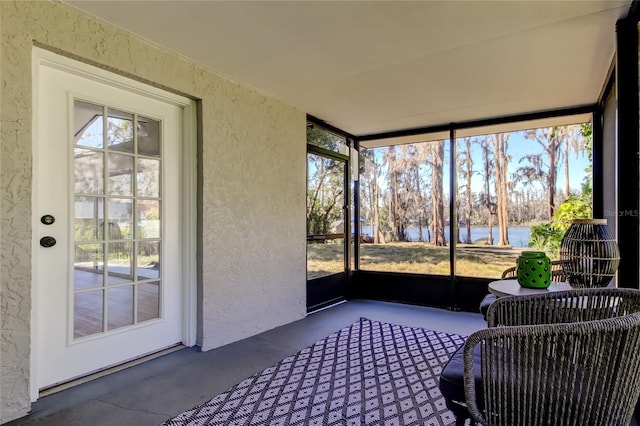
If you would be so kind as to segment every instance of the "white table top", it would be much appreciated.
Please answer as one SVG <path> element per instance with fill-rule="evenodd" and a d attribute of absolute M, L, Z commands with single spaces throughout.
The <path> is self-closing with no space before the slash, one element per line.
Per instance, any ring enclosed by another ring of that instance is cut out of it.
<path fill-rule="evenodd" d="M 491 282 L 489 285 L 489 291 L 498 297 L 512 295 L 528 295 L 561 291 L 572 290 L 574 289 L 566 282 L 557 282 L 553 281 L 547 289 L 540 289 L 521 287 L 517 280 L 518 279 L 506 279 Z"/>

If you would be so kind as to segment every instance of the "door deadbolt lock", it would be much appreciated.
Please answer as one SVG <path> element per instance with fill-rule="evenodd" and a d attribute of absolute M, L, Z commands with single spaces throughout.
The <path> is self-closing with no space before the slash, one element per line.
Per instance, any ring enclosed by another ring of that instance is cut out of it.
<path fill-rule="evenodd" d="M 40 245 L 45 248 L 49 248 L 55 245 L 56 243 L 56 241 L 54 237 L 49 236 L 45 236 L 40 239 Z"/>
<path fill-rule="evenodd" d="M 45 224 L 46 225 L 50 225 L 54 223 L 55 221 L 55 220 L 54 216 L 48 214 L 41 216 L 41 223 Z"/>

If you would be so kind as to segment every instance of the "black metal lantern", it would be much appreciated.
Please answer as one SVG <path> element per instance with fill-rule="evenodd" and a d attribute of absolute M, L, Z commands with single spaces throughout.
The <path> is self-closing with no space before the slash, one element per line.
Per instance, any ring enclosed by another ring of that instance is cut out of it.
<path fill-rule="evenodd" d="M 570 285 L 577 288 L 606 287 L 614 276 L 619 265 L 620 257 L 618 245 L 609 230 L 605 219 L 575 219 L 561 241 L 560 254 L 564 272 Z"/>

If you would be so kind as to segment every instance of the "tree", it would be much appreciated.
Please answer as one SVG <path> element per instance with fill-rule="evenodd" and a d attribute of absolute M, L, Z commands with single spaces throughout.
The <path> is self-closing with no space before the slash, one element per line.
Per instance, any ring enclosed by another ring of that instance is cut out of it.
<path fill-rule="evenodd" d="M 493 134 L 495 178 L 495 182 L 497 202 L 496 206 L 499 232 L 499 238 L 498 245 L 509 245 L 508 229 L 509 221 L 508 209 L 507 178 L 507 169 L 511 157 L 507 155 L 509 134 L 507 133 Z"/>
<path fill-rule="evenodd" d="M 423 186 L 420 176 L 420 171 L 426 154 L 422 148 L 414 144 L 388 147 L 387 152 L 383 155 L 383 159 L 387 166 L 389 220 L 391 229 L 392 241 L 410 241 L 408 230 L 410 226 L 417 225 L 419 229 L 419 239 L 424 240 L 421 226 L 423 219 L 427 222 L 424 205 Z"/>
<path fill-rule="evenodd" d="M 373 221 L 375 230 L 374 237 L 374 243 L 384 243 L 384 239 L 381 228 L 380 214 L 379 195 L 380 191 L 379 186 L 377 182 L 377 178 L 380 174 L 376 174 L 375 184 L 374 189 L 374 219 Z"/>
<path fill-rule="evenodd" d="M 374 149 L 361 149 L 362 168 L 360 180 L 360 189 L 362 214 L 367 222 L 372 233 L 371 238 L 374 243 L 384 242 L 382 235 L 380 219 L 380 190 L 379 179 L 381 176 L 382 170 L 377 163 L 376 157 Z"/>
<path fill-rule="evenodd" d="M 423 218 L 426 224 L 426 218 L 424 212 L 424 198 L 422 192 L 422 188 L 419 169 L 419 165 L 412 168 L 415 181 L 415 199 L 417 218 L 417 223 L 419 234 L 419 241 L 424 242 L 425 238 L 423 234 Z"/>
<path fill-rule="evenodd" d="M 421 151 L 416 144 L 409 144 L 400 146 L 400 151 L 403 165 L 401 198 L 405 215 L 405 222 L 408 227 L 417 224 L 419 231 L 419 239 L 423 241 L 422 229 L 421 225 L 422 221 L 423 204 L 421 190 L 419 171 L 421 159 Z M 408 233 L 405 236 L 405 240 L 410 240 Z"/>
<path fill-rule="evenodd" d="M 340 165 L 332 159 L 310 154 L 308 160 L 314 170 L 309 176 L 308 180 L 307 199 L 307 220 L 308 232 L 312 234 L 325 234 L 330 232 L 331 225 L 342 218 L 342 202 L 344 192 L 342 178 L 342 173 Z"/>
<path fill-rule="evenodd" d="M 582 125 L 574 125 L 559 128 L 560 139 L 563 141 L 565 178 L 565 195 L 568 199 L 570 195 L 570 173 L 569 160 L 571 151 L 573 151 L 576 155 L 583 150 L 584 144 L 584 140 L 582 132 Z"/>
<path fill-rule="evenodd" d="M 432 244 L 436 246 L 445 246 L 446 242 L 444 232 L 444 199 L 443 178 L 444 156 L 444 141 L 435 141 L 427 144 L 427 164 L 431 167 L 432 187 L 431 195 L 432 203 L 432 214 L 433 236 Z"/>
<path fill-rule="evenodd" d="M 586 152 L 589 162 L 589 166 L 584 170 L 587 174 L 584 181 L 582 182 L 583 192 L 585 187 L 592 188 L 593 157 L 592 142 L 592 127 L 591 123 L 583 123 L 580 125 L 581 133 L 583 140 L 583 151 Z M 589 197 L 591 197 L 591 192 L 589 192 Z"/>
<path fill-rule="evenodd" d="M 472 191 L 471 184 L 474 173 L 473 169 L 474 161 L 471 153 L 472 139 L 468 137 L 462 140 L 463 145 L 463 149 L 458 157 L 458 169 L 462 178 L 464 179 L 465 184 L 459 188 L 463 190 L 465 202 L 465 207 L 464 211 L 465 215 L 465 220 L 466 235 L 463 243 L 472 244 L 471 235 L 471 220 L 473 202 L 472 197 Z"/>
<path fill-rule="evenodd" d="M 403 160 L 397 156 L 396 150 L 396 146 L 389 146 L 387 153 L 383 156 L 387 165 L 387 176 L 389 184 L 389 219 L 391 227 L 392 237 L 393 241 L 402 241 L 406 239 L 406 229 L 407 225 L 405 203 L 403 199 L 402 189 Z"/>
<path fill-rule="evenodd" d="M 417 220 L 418 234 L 418 240 L 425 243 L 425 236 L 423 232 L 423 224 L 427 227 L 427 223 L 426 202 L 425 204 L 426 195 L 423 190 L 424 187 L 421 176 L 421 167 L 425 161 L 426 156 L 426 152 L 423 144 L 409 144 L 404 151 L 409 157 L 409 160 L 406 171 L 409 175 L 407 185 L 407 189 L 412 188 L 410 197 L 411 211 L 411 216 Z"/>
<path fill-rule="evenodd" d="M 550 221 L 555 210 L 555 201 L 557 174 L 558 165 L 560 160 L 562 143 L 558 137 L 558 127 L 549 127 L 551 128 L 532 129 L 525 132 L 526 139 L 535 140 L 542 148 L 544 153 L 526 155 L 520 161 L 528 161 L 529 165 L 518 168 L 518 174 L 528 179 L 537 180 L 543 182 L 548 192 L 548 216 Z M 546 156 L 547 163 L 544 161 Z"/>
<path fill-rule="evenodd" d="M 133 126 L 133 117 L 128 118 L 118 118 L 110 116 L 107 121 L 107 137 L 108 145 L 111 147 L 121 146 L 125 144 L 132 144 L 134 136 Z"/>
<path fill-rule="evenodd" d="M 342 219 L 342 205 L 344 191 L 343 170 L 342 164 L 332 159 L 314 154 L 308 154 L 308 163 L 307 204 L 307 231 L 312 234 L 324 234 L 329 233 L 332 224 Z M 337 142 L 337 138 L 329 133 L 318 128 L 307 128 L 307 141 L 315 145 L 329 148 L 334 147 Z"/>
<path fill-rule="evenodd" d="M 493 174 L 494 164 L 488 138 L 485 138 L 480 141 L 480 145 L 482 153 L 483 165 L 482 173 L 483 171 L 484 192 L 480 194 L 479 203 L 486 208 L 487 214 L 487 221 L 488 231 L 487 244 L 493 245 L 493 236 L 492 234 L 493 218 L 496 208 L 496 204 L 493 199 L 490 188 L 491 179 Z"/>
<path fill-rule="evenodd" d="M 308 125 L 307 130 L 307 143 L 323 148 L 333 151 L 338 151 L 338 145 L 344 145 L 343 139 L 321 128 L 314 127 L 313 125 Z"/>

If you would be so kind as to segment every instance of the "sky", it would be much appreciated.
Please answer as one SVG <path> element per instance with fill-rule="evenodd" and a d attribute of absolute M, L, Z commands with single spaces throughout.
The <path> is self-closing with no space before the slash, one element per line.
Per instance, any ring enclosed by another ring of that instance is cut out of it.
<path fill-rule="evenodd" d="M 539 143 L 533 140 L 525 139 L 523 132 L 512 132 L 508 142 L 507 154 L 513 158 L 508 165 L 508 179 L 512 181 L 512 175 L 518 168 L 530 164 L 526 161 L 519 162 L 519 159 L 529 154 L 538 154 L 542 152 L 542 148 Z M 585 168 L 589 167 L 589 161 L 586 153 L 582 152 L 576 154 L 571 151 L 570 156 L 569 179 L 571 192 L 579 192 L 581 188 L 581 184 L 586 176 Z M 479 144 L 472 144 L 473 169 L 477 172 L 472 179 L 472 191 L 476 193 L 482 192 L 484 184 L 482 175 L 480 173 L 483 161 L 481 149 Z M 560 161 L 559 167 L 557 172 L 556 187 L 558 191 L 564 191 L 565 183 L 565 178 L 564 161 Z M 445 169 L 443 186 L 448 194 L 449 182 L 449 161 L 450 153 L 448 142 L 445 146 Z M 376 149 L 377 164 L 382 164 L 382 156 L 386 148 Z M 538 182 L 533 185 L 533 189 L 541 191 L 545 188 L 542 183 Z M 464 181 L 458 178 L 458 186 L 464 185 Z M 382 186 L 386 186 L 386 182 L 380 182 Z M 545 155 L 545 163 L 549 162 Z"/>
<path fill-rule="evenodd" d="M 521 132 L 515 132 L 510 136 L 507 153 L 513 157 L 508 166 L 508 179 L 511 180 L 511 176 L 518 168 L 530 164 L 526 161 L 519 162 L 519 159 L 529 154 L 537 154 L 542 152 L 542 148 L 535 140 L 527 140 Z M 589 167 L 589 161 L 586 153 L 580 152 L 577 155 L 571 151 L 569 161 L 570 161 L 569 174 L 570 190 L 576 192 L 580 191 L 582 181 L 586 175 L 585 168 Z M 482 156 L 479 144 L 474 144 L 472 147 L 472 156 L 474 160 L 474 170 L 480 170 L 482 166 Z M 557 189 L 563 191 L 565 186 L 565 176 L 564 161 L 561 161 L 557 176 L 556 185 Z M 472 182 L 472 191 L 477 192 L 482 191 L 483 180 L 481 176 L 475 176 Z M 534 187 L 539 190 L 543 189 L 542 183 L 536 183 Z M 545 164 L 549 162 L 544 156 L 545 160 Z M 460 179 L 457 183 L 461 184 Z"/>

